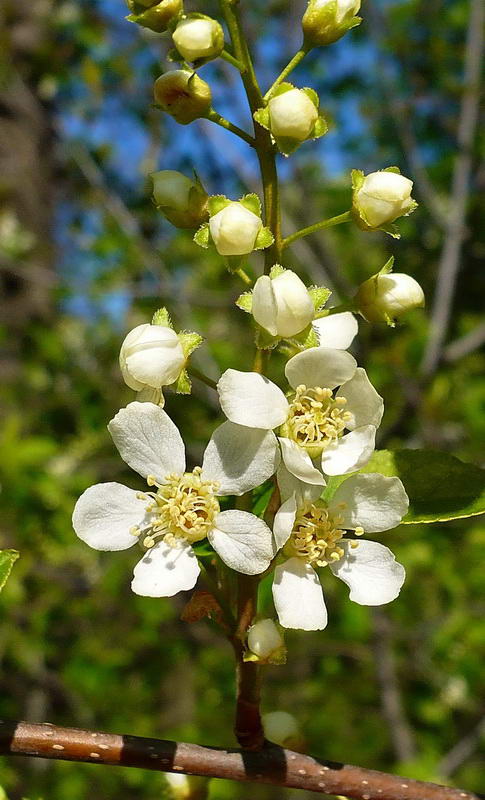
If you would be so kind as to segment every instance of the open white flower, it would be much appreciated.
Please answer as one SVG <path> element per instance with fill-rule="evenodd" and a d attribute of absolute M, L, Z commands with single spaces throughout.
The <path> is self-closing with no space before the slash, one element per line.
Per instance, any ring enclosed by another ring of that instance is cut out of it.
<path fill-rule="evenodd" d="M 98 484 L 87 489 L 77 502 L 73 515 L 73 527 L 79 537 L 96 550 L 125 550 L 139 541 L 149 550 L 135 567 L 132 588 L 136 594 L 153 597 L 167 597 L 194 587 L 200 570 L 192 545 L 206 537 L 224 562 L 233 569 L 244 574 L 258 574 L 267 568 L 274 554 L 272 533 L 264 522 L 249 512 L 237 510 L 220 511 L 218 495 L 241 495 L 259 485 L 274 474 L 280 457 L 274 433 L 251 430 L 226 422 L 216 429 L 205 451 L 202 467 L 186 473 L 184 444 L 176 426 L 162 409 L 151 403 L 133 402 L 119 412 L 109 424 L 108 428 L 123 460 L 144 478 L 153 491 L 138 492 L 117 483 Z"/>
<path fill-rule="evenodd" d="M 319 344 L 327 348 L 347 350 L 358 332 L 358 322 L 354 315 L 350 312 L 339 312 L 313 321 L 313 326 L 316 331 Z"/>
<path fill-rule="evenodd" d="M 383 401 L 368 379 L 365 370 L 357 367 L 355 359 L 346 351 L 318 347 L 305 350 L 289 360 L 284 371 L 293 391 L 287 399 L 279 387 L 260 374 L 229 369 L 220 378 L 218 388 L 221 406 L 225 414 L 232 422 L 252 428 L 267 430 L 278 428 L 283 460 L 288 471 L 298 479 L 310 484 L 325 485 L 324 475 L 342 475 L 357 470 L 367 462 L 374 450 L 376 429 L 382 419 Z M 318 459 L 319 469 L 312 463 Z"/>
<path fill-rule="evenodd" d="M 358 536 L 388 530 L 398 525 L 408 509 L 408 499 L 402 483 L 397 477 L 386 478 L 380 474 L 358 474 L 345 480 L 328 503 L 318 499 L 317 489 L 310 487 L 306 499 L 293 494 L 285 501 L 275 516 L 274 535 L 278 547 L 283 547 L 283 554 L 288 559 L 274 569 L 273 598 L 280 623 L 283 627 L 307 630 L 320 630 L 327 626 L 327 612 L 322 589 L 316 569 L 329 566 L 330 570 L 350 587 L 350 599 L 361 605 L 375 606 L 389 603 L 397 597 L 405 579 L 405 571 L 387 547 L 369 540 L 346 538 L 347 533 L 352 532 Z"/>

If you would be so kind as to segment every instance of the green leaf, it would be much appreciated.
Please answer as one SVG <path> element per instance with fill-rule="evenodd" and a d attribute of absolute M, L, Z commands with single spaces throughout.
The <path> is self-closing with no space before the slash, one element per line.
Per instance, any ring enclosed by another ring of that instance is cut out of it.
<path fill-rule="evenodd" d="M 313 303 L 315 311 L 319 311 L 326 303 L 332 293 L 329 289 L 325 287 L 312 286 L 308 288 L 308 292 Z"/>
<path fill-rule="evenodd" d="M 485 470 L 475 465 L 463 462 L 450 454 L 431 450 L 383 450 L 375 452 L 369 462 L 360 472 L 366 473 L 377 472 L 389 477 L 396 476 L 400 478 L 404 485 L 410 501 L 409 511 L 402 524 L 411 524 L 441 522 L 470 517 L 485 513 Z"/>
<path fill-rule="evenodd" d="M 237 306 L 242 310 L 248 313 L 252 313 L 252 291 L 248 291 L 240 295 L 238 299 L 235 302 L 236 306 Z"/>
<path fill-rule="evenodd" d="M 257 194 L 253 193 L 249 193 L 242 197 L 239 201 L 243 207 L 255 214 L 256 216 L 261 217 L 262 211 L 261 202 Z"/>
<path fill-rule="evenodd" d="M 157 325 L 165 327 L 168 327 L 173 329 L 173 325 L 169 315 L 168 311 L 164 306 L 155 312 L 152 318 L 152 325 Z"/>
<path fill-rule="evenodd" d="M 18 551 L 12 549 L 0 551 L 0 591 L 2 590 L 11 572 L 13 565 L 20 555 Z"/>
<path fill-rule="evenodd" d="M 209 244 L 209 227 L 207 223 L 204 223 L 194 235 L 193 240 L 196 244 L 204 248 L 208 248 Z"/>

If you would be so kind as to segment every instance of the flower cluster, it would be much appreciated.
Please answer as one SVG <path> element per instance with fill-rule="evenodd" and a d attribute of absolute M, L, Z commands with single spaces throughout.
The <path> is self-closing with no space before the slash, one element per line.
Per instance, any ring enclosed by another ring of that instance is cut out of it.
<path fill-rule="evenodd" d="M 329 289 L 309 285 L 284 263 L 286 245 L 311 231 L 305 229 L 283 241 L 275 217 L 280 212 L 266 183 L 264 210 L 257 195 L 249 193 L 235 200 L 221 195 L 209 196 L 196 174 L 191 178 L 170 169 L 152 174 L 154 204 L 175 227 L 195 230 L 194 242 L 202 248 L 213 247 L 229 269 L 251 286 L 235 302 L 251 318 L 257 353 L 252 371 L 226 368 L 216 384 L 190 365 L 192 355 L 203 339 L 196 332 L 176 331 L 165 308 L 128 332 L 121 346 L 119 362 L 123 380 L 137 396 L 115 415 L 107 427 L 122 458 L 147 484 L 141 491 L 111 481 L 88 488 L 76 503 L 72 523 L 79 538 L 97 550 L 121 551 L 135 546 L 144 550 L 133 571 L 132 590 L 145 597 L 168 597 L 193 588 L 201 574 L 213 573 L 214 602 L 221 614 L 234 598 L 217 596 L 218 587 L 227 585 L 227 570 L 250 576 L 271 573 L 276 619 L 254 617 L 247 631 L 244 660 L 281 664 L 287 655 L 281 628 L 316 630 L 326 627 L 327 614 L 321 582 L 331 572 L 349 587 L 352 601 L 369 606 L 387 603 L 396 598 L 404 581 L 404 569 L 385 545 L 362 537 L 396 528 L 408 511 L 408 499 L 401 479 L 374 472 L 370 463 L 385 404 L 365 371 L 348 351 L 358 330 L 356 313 L 369 322 L 393 324 L 405 312 L 424 304 L 422 289 L 410 276 L 392 272 L 393 258 L 376 274 L 364 281 L 349 304 L 328 307 Z M 250 97 L 255 127 L 254 137 L 223 119 L 212 107 L 212 90 L 197 72 L 207 61 L 221 57 L 249 75 L 245 49 L 235 39 L 228 50 L 220 22 L 200 13 L 185 14 L 181 0 L 130 0 L 130 20 L 159 32 L 170 32 L 174 43 L 171 58 L 180 65 L 157 78 L 154 89 L 156 105 L 183 126 L 203 117 L 234 132 L 258 150 L 259 160 L 274 159 L 276 150 L 287 156 L 304 143 L 326 134 L 327 124 L 315 91 L 285 82 L 289 66 L 263 96 L 256 84 Z M 352 202 L 343 214 L 314 228 L 353 220 L 363 232 L 384 231 L 397 237 L 394 221 L 413 212 L 412 182 L 393 167 L 367 174 L 352 171 Z M 184 395 L 191 392 L 190 372 L 216 390 L 225 420 L 214 430 L 199 466 L 187 466 L 184 445 L 178 429 L 164 409 L 164 386 Z M 302 20 L 303 44 L 299 55 L 334 42 L 359 23 L 360 0 L 310 0 Z M 285 358 L 283 382 L 266 378 L 261 363 L 274 352 Z M 255 249 L 265 251 L 265 271 L 254 281 L 241 267 Z"/>

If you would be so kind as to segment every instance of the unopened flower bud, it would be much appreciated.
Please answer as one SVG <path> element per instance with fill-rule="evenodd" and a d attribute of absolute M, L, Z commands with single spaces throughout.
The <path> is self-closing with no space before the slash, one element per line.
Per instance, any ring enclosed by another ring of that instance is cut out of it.
<path fill-rule="evenodd" d="M 224 47 L 224 33 L 220 23 L 211 18 L 200 15 L 187 17 L 179 22 L 173 35 L 173 40 L 178 52 L 186 61 L 193 62 L 203 59 L 208 60 L 215 58 L 220 55 Z"/>
<path fill-rule="evenodd" d="M 284 711 L 274 711 L 263 715 L 262 720 L 265 737 L 272 742 L 283 747 L 287 747 L 291 749 L 298 749 L 302 743 L 303 739 L 297 720 L 292 714 Z"/>
<path fill-rule="evenodd" d="M 171 796 L 176 800 L 194 800 L 197 798 L 206 796 L 205 789 L 207 785 L 207 778 L 177 773 L 165 773 L 165 778 L 170 787 Z"/>
<path fill-rule="evenodd" d="M 179 172 L 171 170 L 163 170 L 152 174 L 153 188 L 153 197 L 157 206 L 168 220 L 176 227 L 192 229 L 197 228 L 206 220 L 208 215 L 207 204 L 208 196 L 198 180 L 192 180 Z"/>
<path fill-rule="evenodd" d="M 232 201 L 225 207 L 209 219 L 209 228 L 212 239 L 219 254 L 225 256 L 232 256 L 245 255 L 253 251 L 258 234 L 262 227 L 262 219 L 237 201 Z"/>
<path fill-rule="evenodd" d="M 178 336 L 172 328 L 161 325 L 141 324 L 134 328 L 125 338 L 121 347 L 119 359 L 120 367 L 125 383 L 136 391 L 144 390 L 147 386 L 157 389 L 175 382 L 184 368 L 185 356 Z"/>
<path fill-rule="evenodd" d="M 306 43 L 315 46 L 328 45 L 338 40 L 350 29 L 361 23 L 361 19 L 356 16 L 361 6 L 361 0 L 310 0 L 302 20 L 302 27 Z"/>
<path fill-rule="evenodd" d="M 269 660 L 273 655 L 277 655 L 284 647 L 284 640 L 274 621 L 270 619 L 264 619 L 257 622 L 249 629 L 247 642 L 249 650 L 262 660 Z"/>
<path fill-rule="evenodd" d="M 127 4 L 132 13 L 126 18 L 129 20 L 158 33 L 162 33 L 166 31 L 170 22 L 176 18 L 182 12 L 183 8 L 182 0 L 161 0 L 161 2 L 152 2 L 152 0 L 127 0 Z"/>
<path fill-rule="evenodd" d="M 162 75 L 155 81 L 154 90 L 155 101 L 165 112 L 169 114 L 180 124 L 186 125 L 198 118 L 205 117 L 210 109 L 212 99 L 210 86 L 195 73 L 184 70 L 172 70 Z"/>
<path fill-rule="evenodd" d="M 362 316 L 369 322 L 386 322 L 391 325 L 394 319 L 398 318 L 408 311 L 423 306 L 425 301 L 423 290 L 417 281 L 407 274 L 391 273 L 378 273 L 360 285 L 355 298 L 355 304 Z"/>
<path fill-rule="evenodd" d="M 354 215 L 359 225 L 366 230 L 377 229 L 391 223 L 399 217 L 409 214 L 416 208 L 416 203 L 411 196 L 413 182 L 409 179 L 394 171 L 383 170 L 375 172 L 363 177 L 361 173 L 356 173 L 357 178 L 354 177 L 353 206 Z"/>
<path fill-rule="evenodd" d="M 272 278 L 268 276 L 262 276 L 257 280 L 253 290 L 252 301 L 252 313 L 256 322 L 273 336 L 278 336 L 283 338 L 293 336 L 304 330 L 314 318 L 315 310 L 313 302 L 305 285 L 297 275 L 291 270 L 286 270 Z"/>
<path fill-rule="evenodd" d="M 275 138 L 280 137 L 294 139 L 301 142 L 310 137 L 318 117 L 318 111 L 311 99 L 303 90 L 295 88 L 271 98 L 268 104 L 270 122 L 269 127 L 271 132 Z"/>

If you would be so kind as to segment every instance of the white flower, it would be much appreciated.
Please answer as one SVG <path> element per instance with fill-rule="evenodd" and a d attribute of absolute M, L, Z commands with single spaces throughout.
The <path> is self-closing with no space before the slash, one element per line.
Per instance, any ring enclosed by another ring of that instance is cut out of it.
<path fill-rule="evenodd" d="M 313 319 L 315 312 L 313 302 L 305 285 L 297 275 L 291 270 L 286 270 L 273 278 L 266 275 L 261 277 L 256 281 L 252 295 L 252 314 L 257 323 L 268 331 L 272 336 L 287 337 L 293 336 L 304 330 Z"/>
<path fill-rule="evenodd" d="M 132 588 L 136 594 L 153 597 L 167 597 L 194 587 L 200 570 L 192 545 L 206 537 L 224 562 L 233 569 L 244 574 L 258 574 L 268 567 L 274 552 L 271 532 L 264 522 L 249 512 L 237 510 L 220 511 L 217 496 L 222 495 L 242 495 L 271 477 L 277 467 L 279 457 L 276 439 L 272 433 L 250 430 L 226 421 L 215 431 L 205 451 L 202 467 L 186 474 L 184 445 L 178 429 L 165 412 L 154 404 L 134 402 L 118 412 L 108 427 L 121 456 L 128 465 L 145 478 L 154 491 L 138 492 L 117 483 L 98 484 L 87 489 L 77 502 L 73 515 L 73 527 L 79 537 L 96 550 L 125 550 L 139 541 L 149 549 L 135 567 Z"/>
<path fill-rule="evenodd" d="M 199 59 L 209 59 L 218 56 L 222 50 L 224 45 L 224 36 L 222 28 L 216 20 L 209 18 L 189 17 L 179 22 L 173 36 L 174 43 L 178 51 L 186 61 L 193 62 Z"/>
<path fill-rule="evenodd" d="M 350 312 L 339 312 L 313 321 L 313 326 L 316 331 L 319 344 L 327 348 L 347 350 L 358 332 L 358 324 L 354 315 Z"/>
<path fill-rule="evenodd" d="M 302 20 L 302 27 L 306 40 L 314 46 L 331 44 L 339 39 L 351 28 L 359 24 L 361 20 L 356 15 L 361 7 L 361 0 L 310 0 Z"/>
<path fill-rule="evenodd" d="M 359 604 L 374 606 L 389 603 L 397 597 L 405 579 L 405 571 L 387 547 L 373 541 L 344 538 L 348 532 L 354 532 L 357 536 L 389 530 L 399 524 L 408 509 L 408 498 L 401 482 L 397 477 L 388 478 L 378 474 L 359 474 L 345 480 L 328 503 L 319 500 L 315 487 L 307 487 L 310 493 L 305 500 L 294 493 L 285 501 L 276 515 L 274 525 L 275 541 L 288 559 L 274 570 L 273 597 L 280 624 L 284 627 L 306 630 L 320 630 L 327 626 L 327 613 L 322 590 L 316 569 L 328 566 L 332 572 L 349 586 L 351 600 Z"/>
<path fill-rule="evenodd" d="M 356 305 L 363 317 L 370 322 L 388 322 L 400 317 L 409 310 L 424 306 L 424 293 L 418 282 L 408 274 L 392 273 L 376 274 L 359 286 L 355 299 Z"/>
<path fill-rule="evenodd" d="M 132 329 L 125 338 L 122 344 L 119 357 L 119 362 L 124 381 L 128 386 L 136 391 L 140 391 L 148 387 L 159 389 L 176 381 L 185 363 L 185 356 L 179 339 L 175 331 L 168 327 L 160 325 L 142 324 Z"/>
<path fill-rule="evenodd" d="M 357 367 L 355 359 L 345 351 L 318 347 L 305 350 L 289 360 L 284 371 L 293 391 L 288 400 L 279 387 L 263 376 L 252 372 L 247 373 L 229 369 L 220 378 L 218 388 L 221 406 L 225 414 L 232 422 L 252 428 L 268 430 L 279 428 L 279 439 L 284 464 L 290 473 L 304 482 L 321 486 L 326 484 L 322 473 L 329 475 L 341 475 L 357 470 L 367 462 L 373 452 L 376 430 L 383 415 L 383 401 L 368 379 L 365 370 Z M 318 459 L 319 469 L 311 462 Z"/>
<path fill-rule="evenodd" d="M 210 234 L 217 250 L 220 255 L 231 256 L 244 255 L 250 253 L 254 249 L 257 237 L 262 227 L 262 219 L 237 201 L 233 201 L 209 219 L 209 226 Z"/>
<path fill-rule="evenodd" d="M 409 214 L 417 206 L 411 195 L 413 181 L 395 172 L 383 170 L 365 176 L 360 187 L 354 190 L 353 197 L 353 206 L 358 215 L 368 228 L 374 229 L 393 222 L 398 217 Z"/>
<path fill-rule="evenodd" d="M 284 641 L 282 636 L 276 625 L 272 619 L 262 619 L 254 624 L 248 631 L 248 639 L 247 643 L 250 650 L 262 660 L 269 659 L 271 655 L 281 650 L 284 646 Z"/>
<path fill-rule="evenodd" d="M 286 137 L 299 141 L 303 141 L 311 135 L 318 117 L 318 111 L 315 105 L 304 91 L 296 87 L 272 98 L 268 104 L 270 127 L 271 133 L 276 137 Z"/>

